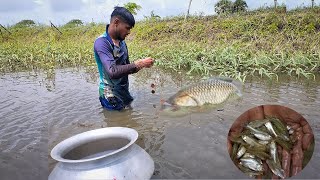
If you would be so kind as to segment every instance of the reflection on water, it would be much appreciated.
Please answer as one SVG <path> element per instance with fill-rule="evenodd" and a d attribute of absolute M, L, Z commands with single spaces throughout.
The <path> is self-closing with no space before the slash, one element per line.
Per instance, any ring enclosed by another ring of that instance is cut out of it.
<path fill-rule="evenodd" d="M 47 82 L 44 79 L 45 75 L 41 72 L 28 73 L 13 73 L 2 75 L 0 77 L 0 179 L 43 179 L 47 178 L 48 170 L 47 165 L 48 161 L 47 157 L 48 145 L 47 120 L 50 115 L 46 107 L 52 94 L 44 87 Z"/>
<path fill-rule="evenodd" d="M 107 111 L 101 108 L 98 98 L 98 77 L 96 67 L 82 69 L 70 69 L 56 70 L 55 75 L 50 81 L 51 87 L 41 83 L 47 75 L 40 75 L 34 76 L 22 73 L 8 74 L 0 76 L 0 114 L 1 118 L 0 127 L 0 174 L 6 178 L 11 177 L 17 180 L 21 177 L 7 169 L 17 169 L 33 161 L 38 163 L 41 169 L 39 177 L 48 176 L 47 163 L 49 163 L 49 173 L 56 163 L 49 155 L 52 148 L 61 141 L 73 135 L 86 131 L 103 127 L 113 127 L 117 126 L 134 128 L 138 131 L 139 137 L 136 143 L 148 152 L 155 161 L 155 170 L 153 178 L 248 178 L 234 166 L 227 153 L 226 138 L 230 127 L 235 119 L 245 111 L 255 106 L 263 104 L 278 104 L 286 106 L 300 113 L 306 118 L 313 129 L 317 145 L 319 143 L 320 133 L 319 121 L 320 113 L 318 109 L 320 105 L 320 79 L 311 82 L 288 80 L 284 77 L 280 77 L 278 82 L 266 80 L 250 80 L 244 84 L 243 97 L 241 101 L 226 104 L 221 108 L 213 109 L 200 113 L 191 113 L 186 116 L 180 117 L 163 116 L 158 113 L 161 100 L 166 99 L 183 87 L 199 81 L 201 77 L 188 78 L 182 73 L 170 73 L 154 68 L 143 70 L 130 77 L 130 90 L 135 99 L 132 105 L 133 109 L 122 112 L 112 111 Z M 313 157 L 310 162 L 296 178 L 320 178 L 320 174 L 316 173 L 320 163 L 320 148 L 316 145 Z M 34 168 L 25 168 L 22 173 L 32 175 Z M 37 153 L 43 158 L 38 158 L 29 153 Z M 20 156 L 20 161 L 14 158 L 21 154 L 25 154 L 25 157 Z M 153 89 L 150 84 L 156 84 Z M 150 90 L 155 90 L 154 95 Z"/>

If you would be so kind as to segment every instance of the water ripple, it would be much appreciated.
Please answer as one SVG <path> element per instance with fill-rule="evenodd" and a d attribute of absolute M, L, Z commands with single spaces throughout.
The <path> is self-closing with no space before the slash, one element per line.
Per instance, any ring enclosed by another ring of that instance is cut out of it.
<path fill-rule="evenodd" d="M 139 137 L 136 143 L 148 152 L 154 160 L 156 168 L 154 178 L 246 178 L 232 163 L 227 153 L 226 140 L 228 131 L 235 119 L 248 109 L 262 104 L 277 104 L 286 106 L 295 110 L 300 113 L 306 118 L 313 129 L 317 145 L 320 141 L 319 111 L 320 103 L 320 85 L 318 81 L 307 84 L 295 81 L 289 82 L 279 82 L 272 84 L 260 80 L 248 82 L 244 85 L 243 96 L 241 101 L 226 104 L 221 110 L 214 109 L 203 113 L 195 113 L 182 117 L 171 117 L 161 116 L 157 114 L 161 99 L 167 99 L 182 87 L 197 81 L 188 79 L 182 76 L 178 77 L 162 72 L 142 71 L 135 75 L 130 77 L 130 89 L 135 99 L 132 105 L 133 109 L 123 112 L 111 112 L 102 109 L 98 97 L 98 78 L 95 83 L 87 80 L 96 76 L 80 71 L 74 71 L 74 69 L 57 70 L 53 86 L 48 90 L 41 74 L 31 75 L 26 73 L 8 74 L 0 77 L 0 115 L 1 119 L 0 126 L 0 173 L 3 174 L 2 169 L 16 169 L 28 163 L 22 160 L 20 154 L 27 155 L 26 159 L 37 162 L 41 160 L 40 165 L 46 177 L 48 172 L 44 170 L 49 162 L 49 172 L 54 166 L 56 162 L 49 157 L 48 153 L 59 142 L 69 137 L 82 132 L 103 127 L 119 126 L 133 128 L 138 131 Z M 297 178 L 320 178 L 315 169 L 320 166 L 320 158 L 319 147 L 316 147 L 313 158 L 304 170 Z M 152 94 L 150 84 L 156 84 L 156 92 Z M 23 173 L 34 173 L 34 169 L 30 167 Z M 9 161 L 16 162 L 12 165 L 8 165 Z M 29 153 L 37 153 L 41 158 Z M 19 160 L 11 159 L 19 156 Z"/>

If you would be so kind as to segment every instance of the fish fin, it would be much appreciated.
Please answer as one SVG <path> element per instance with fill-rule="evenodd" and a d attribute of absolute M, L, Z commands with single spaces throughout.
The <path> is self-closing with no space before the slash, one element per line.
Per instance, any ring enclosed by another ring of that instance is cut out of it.
<path fill-rule="evenodd" d="M 200 103 L 197 99 L 189 94 L 184 92 L 185 93 L 180 94 L 178 98 L 177 96 L 178 99 L 176 101 L 176 105 L 180 106 L 198 106 Z M 179 99 L 181 103 L 181 100 L 184 101 L 186 100 L 189 102 L 192 102 L 192 105 L 190 103 L 184 102 L 182 103 L 186 105 L 180 105 L 182 104 L 178 102 Z M 190 101 L 187 100 L 192 100 Z"/>
<path fill-rule="evenodd" d="M 243 85 L 243 83 L 237 80 L 227 77 L 217 76 L 213 76 L 215 77 L 211 77 L 207 80 L 209 81 L 214 80 L 218 80 L 231 83 L 235 85 L 238 89 L 242 89 Z M 239 91 L 241 90 L 237 91 L 237 94 L 240 96 L 242 96 L 241 92 Z"/>
<path fill-rule="evenodd" d="M 198 105 L 200 105 L 200 103 L 196 98 L 189 95 L 188 96 L 193 99 L 196 103 Z"/>
<path fill-rule="evenodd" d="M 227 83 L 232 83 L 236 88 L 236 92 L 235 92 L 240 98 L 242 95 L 240 88 L 241 90 L 243 86 L 243 84 L 241 82 L 228 77 L 216 76 L 212 77 L 211 77 L 207 80 L 210 81 L 215 80 L 229 82 Z"/>
<path fill-rule="evenodd" d="M 227 82 L 231 83 L 235 86 L 237 90 L 236 89 L 236 94 L 240 97 L 242 96 L 241 89 L 243 89 L 243 83 L 237 80 L 227 77 L 211 77 L 213 78 L 209 78 L 209 80 L 218 80 Z"/>
<path fill-rule="evenodd" d="M 213 76 L 215 77 L 211 77 L 207 80 L 219 80 L 227 82 L 233 82 L 234 80 L 232 78 L 219 76 Z"/>

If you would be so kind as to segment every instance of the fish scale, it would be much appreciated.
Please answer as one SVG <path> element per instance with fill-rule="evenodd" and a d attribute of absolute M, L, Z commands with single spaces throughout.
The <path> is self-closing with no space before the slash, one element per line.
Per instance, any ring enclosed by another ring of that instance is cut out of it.
<path fill-rule="evenodd" d="M 235 95 L 239 97 L 241 96 L 241 93 L 239 89 L 233 83 L 226 81 L 218 79 L 213 79 L 215 80 L 209 80 L 193 85 L 187 87 L 182 89 L 176 93 L 176 94 L 169 98 L 167 102 L 170 104 L 174 105 L 183 106 L 200 106 L 206 104 L 218 104 L 222 103 L 227 100 L 230 96 Z"/>

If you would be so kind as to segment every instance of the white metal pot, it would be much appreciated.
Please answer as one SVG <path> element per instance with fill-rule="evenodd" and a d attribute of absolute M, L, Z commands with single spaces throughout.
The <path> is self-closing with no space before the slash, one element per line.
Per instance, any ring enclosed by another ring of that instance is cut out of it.
<path fill-rule="evenodd" d="M 154 170 L 154 163 L 150 155 L 135 143 L 138 137 L 138 134 L 136 130 L 130 128 L 118 127 L 109 127 L 89 131 L 73 136 L 61 142 L 54 147 L 51 152 L 51 157 L 58 161 L 58 162 L 52 171 L 49 176 L 49 180 L 74 180 L 105 179 L 117 180 L 126 179 L 131 180 L 150 179 Z"/>

